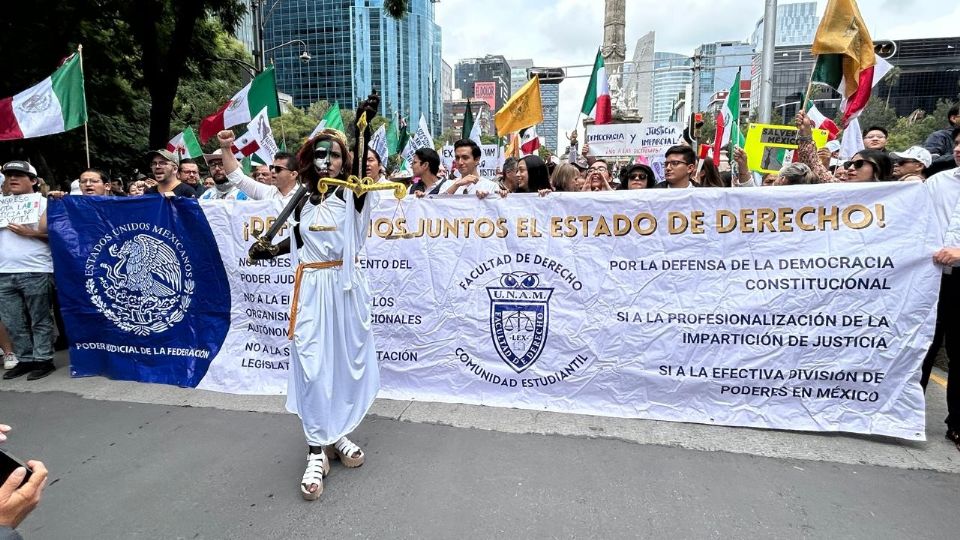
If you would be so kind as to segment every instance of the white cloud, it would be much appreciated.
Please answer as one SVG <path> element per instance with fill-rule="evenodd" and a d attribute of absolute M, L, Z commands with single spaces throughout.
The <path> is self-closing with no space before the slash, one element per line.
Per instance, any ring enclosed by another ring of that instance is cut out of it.
<path fill-rule="evenodd" d="M 443 32 L 443 57 L 452 66 L 461 58 L 500 54 L 508 58 L 532 58 L 539 66 L 563 66 L 591 64 L 603 37 L 603 0 L 444 0 L 436 5 L 436 19 Z M 700 44 L 718 41 L 747 40 L 763 12 L 764 1 L 759 0 L 626 0 L 626 43 L 628 60 L 638 38 L 651 30 L 656 30 L 656 50 L 689 54 Z M 928 37 L 944 37 L 957 35 L 956 21 L 960 20 L 960 5 L 954 0 L 861 0 L 857 3 L 874 39 L 898 39 Z M 559 142 L 564 142 L 563 131 L 569 131 L 575 124 L 587 83 L 587 78 L 571 78 L 560 85 Z M 587 67 L 567 71 L 571 75 L 589 74 Z M 819 0 L 819 14 L 825 9 L 826 0 Z"/>

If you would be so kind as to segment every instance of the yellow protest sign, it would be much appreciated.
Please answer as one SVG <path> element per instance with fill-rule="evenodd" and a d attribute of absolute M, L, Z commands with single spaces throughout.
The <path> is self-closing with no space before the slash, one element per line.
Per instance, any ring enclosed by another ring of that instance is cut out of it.
<path fill-rule="evenodd" d="M 797 148 L 797 128 L 793 126 L 760 124 L 749 124 L 744 151 L 747 153 L 749 170 L 765 173 L 778 173 L 782 166 L 792 162 L 794 153 Z M 812 137 L 817 148 L 823 147 L 827 141 L 828 135 L 827 131 L 819 129 L 812 129 Z"/>

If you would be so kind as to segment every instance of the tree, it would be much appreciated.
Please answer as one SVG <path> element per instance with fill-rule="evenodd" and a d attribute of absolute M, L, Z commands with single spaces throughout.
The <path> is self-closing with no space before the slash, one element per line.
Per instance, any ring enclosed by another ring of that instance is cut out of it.
<path fill-rule="evenodd" d="M 202 59 L 207 60 L 211 55 L 209 37 L 202 32 L 202 19 L 214 15 L 228 31 L 234 29 L 247 10 L 240 0 L 195 0 L 187 2 L 179 2 L 172 0 L 143 0 L 139 2 L 120 2 L 122 15 L 129 21 L 134 37 L 141 49 L 140 65 L 143 82 L 151 98 L 150 115 L 149 144 L 154 148 L 166 144 L 170 133 L 170 121 L 179 84 L 186 71 L 188 61 Z"/>
<path fill-rule="evenodd" d="M 935 110 L 931 113 L 916 121 L 912 121 L 910 117 L 904 117 L 898 118 L 895 124 L 891 127 L 887 143 L 887 148 L 892 151 L 901 151 L 911 146 L 922 145 L 926 138 L 933 132 L 948 127 L 948 112 L 954 102 L 945 99 L 938 101 Z"/>
<path fill-rule="evenodd" d="M 897 116 L 896 111 L 888 106 L 878 95 L 874 94 L 870 98 L 866 106 L 861 113 L 859 117 L 859 123 L 862 128 L 866 129 L 873 126 L 881 127 L 889 131 L 893 128 L 897 121 Z"/>

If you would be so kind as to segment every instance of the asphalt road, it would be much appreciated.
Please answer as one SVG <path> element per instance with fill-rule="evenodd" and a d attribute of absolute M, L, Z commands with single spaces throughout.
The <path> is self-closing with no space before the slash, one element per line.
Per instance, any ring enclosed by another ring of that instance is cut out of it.
<path fill-rule="evenodd" d="M 763 457 L 753 453 L 697 450 L 605 438 L 589 417 L 579 417 L 585 434 L 549 435 L 436 425 L 385 413 L 392 407 L 411 404 L 377 404 L 383 416 L 369 416 L 354 437 L 367 451 L 367 464 L 351 471 L 335 464 L 320 502 L 303 502 L 298 491 L 305 451 L 298 421 L 294 415 L 87 398 L 34 385 L 31 392 L 0 391 L 0 419 L 17 427 L 6 446 L 22 457 L 41 457 L 52 471 L 42 505 L 19 529 L 27 539 L 253 538 L 827 538 L 956 538 L 960 525 L 960 476 L 953 472 L 880 465 L 855 465 L 828 460 Z M 516 431 L 538 429 L 534 420 L 526 425 L 508 410 L 417 404 L 456 420 L 476 409 L 509 419 Z M 721 427 L 727 439 L 761 434 L 776 440 L 787 434 L 808 447 L 821 447 L 841 438 Z M 960 453 L 945 443 L 939 429 L 928 443 L 906 444 L 909 453 L 943 452 L 948 463 L 960 462 Z M 97 379 L 69 379 L 61 373 L 45 385 L 105 384 L 121 396 L 127 384 Z M 865 441 L 879 449 L 898 445 L 890 441 Z M 167 387 L 136 385 L 129 388 L 161 392 Z M 631 420 L 654 427 L 668 424 Z M 695 430 L 715 427 L 680 425 Z"/>

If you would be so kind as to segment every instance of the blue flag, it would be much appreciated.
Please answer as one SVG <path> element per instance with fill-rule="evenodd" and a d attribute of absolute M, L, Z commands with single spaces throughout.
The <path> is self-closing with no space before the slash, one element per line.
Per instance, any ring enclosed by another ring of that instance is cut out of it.
<path fill-rule="evenodd" d="M 48 227 L 59 299 L 69 345 L 72 376 L 104 375 L 115 379 L 172 384 L 184 387 L 195 387 L 200 382 L 223 343 L 230 323 L 230 291 L 225 270 L 211 229 L 196 199 L 150 196 L 123 198 L 88 196 L 72 196 L 50 200 L 48 207 Z"/>

